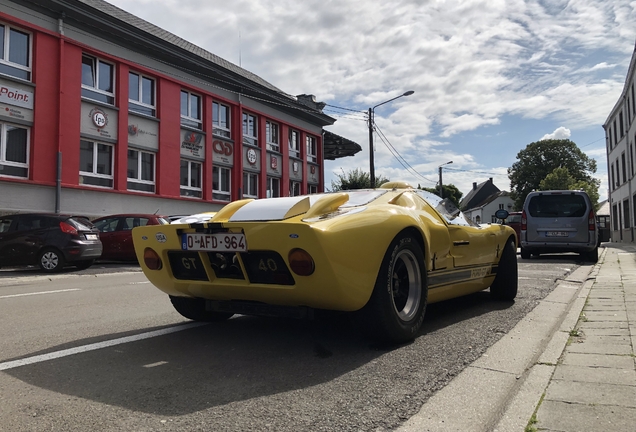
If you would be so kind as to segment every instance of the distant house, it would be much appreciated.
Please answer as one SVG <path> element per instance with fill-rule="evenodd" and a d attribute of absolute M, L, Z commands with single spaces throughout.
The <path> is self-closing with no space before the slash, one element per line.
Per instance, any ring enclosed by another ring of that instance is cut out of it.
<path fill-rule="evenodd" d="M 460 201 L 460 208 L 466 217 L 477 223 L 488 223 L 497 221 L 494 215 L 497 210 L 502 209 L 512 211 L 514 203 L 508 191 L 501 191 L 493 182 L 491 177 L 483 183 L 478 184 L 474 181 L 472 190 Z"/>

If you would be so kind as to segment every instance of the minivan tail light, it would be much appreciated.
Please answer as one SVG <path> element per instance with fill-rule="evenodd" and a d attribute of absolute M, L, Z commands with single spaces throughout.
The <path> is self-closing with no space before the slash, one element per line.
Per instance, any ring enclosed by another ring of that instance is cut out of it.
<path fill-rule="evenodd" d="M 588 218 L 588 222 L 589 228 L 588 226 L 589 231 L 594 231 L 596 230 L 595 215 L 593 210 L 590 210 L 590 212 Z"/>
<path fill-rule="evenodd" d="M 522 211 L 521 220 L 521 230 L 527 230 L 527 218 L 526 211 L 524 210 Z"/>
<path fill-rule="evenodd" d="M 65 222 L 60 222 L 59 226 L 60 226 L 61 231 L 67 234 L 76 235 L 78 235 L 78 232 L 76 228 L 69 224 Z"/>

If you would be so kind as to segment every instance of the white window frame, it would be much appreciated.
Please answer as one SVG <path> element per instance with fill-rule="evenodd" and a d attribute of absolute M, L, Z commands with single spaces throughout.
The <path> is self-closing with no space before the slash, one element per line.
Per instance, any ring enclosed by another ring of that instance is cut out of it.
<path fill-rule="evenodd" d="M 32 54 L 33 56 L 32 44 L 33 38 L 32 33 L 16 27 L 7 24 L 0 21 L 0 25 L 4 26 L 4 46 L 0 47 L 0 49 L 4 49 L 0 58 L 0 63 L 10 68 L 17 69 L 26 72 L 26 78 L 5 72 L 0 72 L 3 74 L 27 81 L 31 81 L 32 67 Z M 10 58 L 11 30 L 24 34 L 28 37 L 28 47 L 27 66 L 17 63 L 12 62 L 8 59 Z"/>
<path fill-rule="evenodd" d="M 316 185 L 308 184 L 308 194 L 314 194 L 318 193 L 318 186 Z"/>
<path fill-rule="evenodd" d="M 266 148 L 271 151 L 280 152 L 280 133 L 279 135 L 280 128 L 278 124 L 274 122 L 268 120 L 266 123 Z"/>
<path fill-rule="evenodd" d="M 93 172 L 81 171 L 81 166 L 79 173 L 80 177 L 84 177 L 102 179 L 110 181 L 110 186 L 97 185 L 84 182 L 83 180 L 80 184 L 92 187 L 110 189 L 112 189 L 114 184 L 114 162 L 115 152 L 114 145 L 90 140 L 82 139 L 81 141 L 92 144 L 92 158 Z M 101 145 L 110 148 L 110 160 L 111 158 L 110 174 L 97 173 L 98 165 L 98 161 L 99 151 L 97 147 Z"/>
<path fill-rule="evenodd" d="M 280 197 L 280 181 L 281 179 L 277 177 L 269 177 L 268 175 L 267 180 L 267 198 L 278 197 Z"/>
<path fill-rule="evenodd" d="M 300 149 L 300 142 L 301 136 L 299 131 L 290 128 L 288 136 L 289 154 L 290 158 L 291 157 L 301 158 Z M 295 141 L 293 138 L 295 135 Z"/>
<path fill-rule="evenodd" d="M 243 175 L 243 198 L 251 198 L 258 199 L 258 195 L 259 175 L 258 173 L 244 172 Z M 255 191 L 250 187 L 251 183 L 250 179 L 255 179 Z"/>
<path fill-rule="evenodd" d="M 307 134 L 306 139 L 307 161 L 317 163 L 317 141 L 316 137 Z"/>
<path fill-rule="evenodd" d="M 128 176 L 128 169 L 127 172 L 127 190 L 136 192 L 149 193 L 154 194 L 156 191 L 156 153 L 152 152 L 145 151 L 134 148 L 128 148 L 128 152 L 133 151 L 137 153 L 137 177 L 135 178 Z M 152 156 L 153 174 L 153 180 L 146 180 L 142 179 L 142 154 L 147 154 Z M 130 188 L 129 183 L 152 186 L 152 191 Z M 128 156 L 127 154 L 127 164 L 128 162 Z"/>
<path fill-rule="evenodd" d="M 101 100 L 91 96 L 90 94 L 86 94 L 82 91 L 82 97 L 111 105 L 115 105 L 116 81 L 116 69 L 114 64 L 103 60 L 95 56 L 84 53 L 82 55 L 82 70 L 84 66 L 84 57 L 89 58 L 93 60 L 94 72 L 94 85 L 90 86 L 82 82 L 81 87 L 84 90 L 104 96 L 106 100 Z M 111 84 L 112 92 L 105 90 L 99 89 L 100 73 L 100 63 L 101 63 L 111 66 Z"/>
<path fill-rule="evenodd" d="M 213 135 L 221 136 L 229 138 L 231 137 L 231 110 L 228 105 L 217 102 L 212 102 L 213 112 Z M 226 114 L 226 126 L 222 126 L 221 119 L 221 114 L 224 110 Z"/>
<path fill-rule="evenodd" d="M 181 106 L 180 109 L 181 124 L 185 126 L 192 127 L 198 129 L 202 129 L 202 122 L 201 118 L 202 114 L 202 96 L 198 94 L 191 92 L 187 90 L 181 89 L 180 100 L 183 94 L 187 94 L 188 103 L 187 104 L 187 113 L 185 114 L 181 112 Z M 198 99 L 198 106 L 197 113 L 199 117 L 192 117 L 192 98 L 195 97 Z"/>
<path fill-rule="evenodd" d="M 258 116 L 245 112 L 243 112 L 242 117 L 242 127 L 243 143 L 246 144 L 258 147 Z M 253 135 L 248 134 L 250 133 L 249 129 L 250 119 L 252 119 L 253 127 Z"/>
<path fill-rule="evenodd" d="M 180 187 L 180 196 L 183 197 L 193 198 L 197 198 L 201 199 L 203 195 L 203 190 L 202 186 L 200 187 L 192 186 L 192 168 L 193 164 L 199 165 L 199 180 L 198 184 L 202 185 L 202 176 L 203 162 L 197 161 L 181 158 L 180 161 L 180 170 L 181 168 L 181 162 L 188 162 L 188 178 L 187 180 L 188 184 L 186 185 L 181 184 L 181 171 L 179 171 Z"/>
<path fill-rule="evenodd" d="M 0 176 L 5 176 L 17 178 L 29 178 L 30 145 L 30 128 L 23 126 L 0 122 Z M 8 128 L 17 128 L 26 130 L 26 163 L 11 161 L 7 160 L 7 136 Z M 27 170 L 26 176 L 17 176 L 8 174 L 4 174 L 3 166 L 13 167 Z"/>
<path fill-rule="evenodd" d="M 154 117 L 156 117 L 156 81 L 155 79 L 137 72 L 129 71 L 129 75 L 136 75 L 139 79 L 138 84 L 138 88 L 139 100 L 131 99 L 129 95 L 129 110 L 138 114 L 147 115 Z M 143 88 L 143 80 L 146 79 L 152 81 L 152 93 L 151 98 L 154 103 L 153 104 L 149 104 L 142 102 L 144 97 Z M 135 106 L 141 107 L 143 109 L 139 110 L 134 109 Z M 151 111 L 151 114 L 149 114 L 145 111 Z M 129 87 L 130 85 L 130 79 L 129 81 Z"/>
<path fill-rule="evenodd" d="M 213 199 L 215 200 L 227 202 L 231 201 L 231 168 L 222 166 L 217 166 L 213 166 L 213 171 L 212 175 L 213 179 Z M 223 184 L 222 180 L 225 173 L 227 176 L 227 187 L 223 190 Z M 214 183 L 216 182 L 216 188 Z"/>

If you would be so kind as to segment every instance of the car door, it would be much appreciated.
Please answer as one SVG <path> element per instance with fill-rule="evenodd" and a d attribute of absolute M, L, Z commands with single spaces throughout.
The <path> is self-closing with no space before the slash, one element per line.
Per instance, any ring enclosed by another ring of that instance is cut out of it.
<path fill-rule="evenodd" d="M 149 219 L 146 217 L 131 216 L 123 218 L 122 229 L 119 236 L 120 248 L 120 259 L 129 260 L 136 260 L 136 256 L 134 246 L 132 235 L 132 229 L 139 226 L 145 226 L 149 223 Z"/>
<path fill-rule="evenodd" d="M 10 216 L 3 217 L 0 217 L 0 267 L 5 266 L 15 265 L 15 255 L 13 254 L 11 249 L 14 236 L 15 226 L 14 218 Z"/>
<path fill-rule="evenodd" d="M 47 232 L 47 228 L 44 217 L 37 215 L 20 215 L 14 218 L 14 222 L 9 230 L 5 235 L 3 239 L 3 252 L 4 258 L 9 265 L 27 265 L 36 263 L 40 251 L 46 244 Z"/>
<path fill-rule="evenodd" d="M 100 231 L 100 237 L 103 247 L 103 251 L 101 257 L 103 259 L 116 259 L 119 253 L 118 232 L 118 227 L 122 218 L 116 217 L 110 217 L 96 222 L 95 225 Z"/>
<path fill-rule="evenodd" d="M 497 245 L 495 233 L 487 233 L 485 229 L 477 226 L 470 226 L 449 224 L 449 233 L 451 241 L 451 254 L 453 257 L 455 268 L 460 267 L 464 267 L 482 264 L 490 264 L 495 261 L 497 250 Z"/>

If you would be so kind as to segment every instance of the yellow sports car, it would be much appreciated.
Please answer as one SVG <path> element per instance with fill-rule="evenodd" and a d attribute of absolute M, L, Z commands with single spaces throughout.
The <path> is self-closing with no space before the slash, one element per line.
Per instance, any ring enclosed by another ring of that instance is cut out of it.
<path fill-rule="evenodd" d="M 214 214 L 201 214 L 176 224 L 139 227 L 132 230 L 136 252 L 146 277 L 158 288 L 168 294 L 176 310 L 189 319 L 205 321 L 225 320 L 235 314 L 307 316 L 317 309 L 356 312 L 352 315 L 375 339 L 402 343 L 416 337 L 422 324 L 427 304 L 472 293 L 489 288 L 494 299 L 513 300 L 517 292 L 516 234 L 512 228 L 498 224 L 476 224 L 466 219 L 451 202 L 402 182 L 388 182 L 380 188 L 258 200 L 248 199 L 232 202 Z M 505 219 L 507 212 L 501 209 L 496 217 Z"/>

